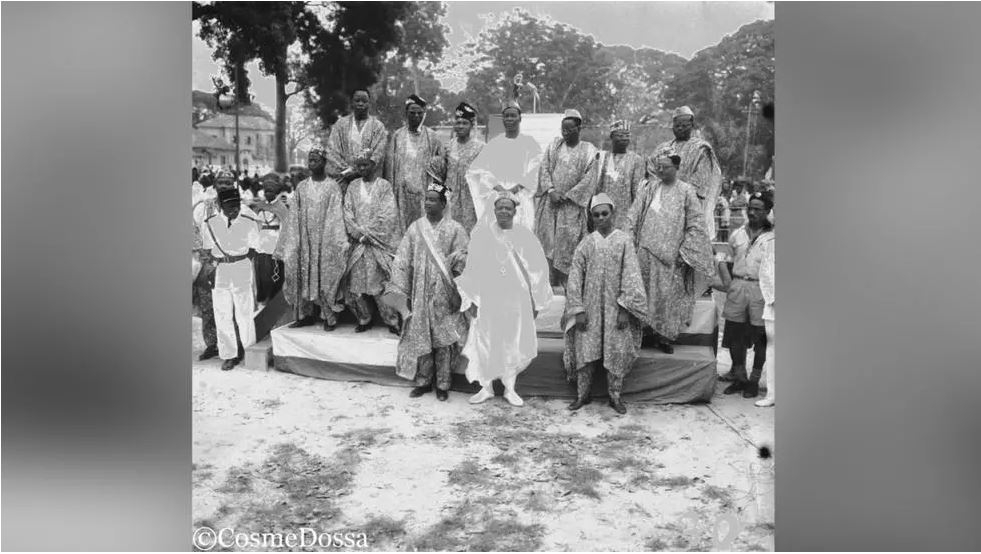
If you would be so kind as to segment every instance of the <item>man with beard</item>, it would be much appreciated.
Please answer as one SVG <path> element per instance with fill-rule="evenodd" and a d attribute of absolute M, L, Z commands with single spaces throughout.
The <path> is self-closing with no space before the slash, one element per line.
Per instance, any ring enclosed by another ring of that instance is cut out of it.
<path fill-rule="evenodd" d="M 341 194 L 339 185 L 325 174 L 326 152 L 316 147 L 308 155 L 308 165 L 311 175 L 298 185 L 291 200 L 291 207 L 281 231 L 282 235 L 274 256 L 284 262 L 285 272 L 284 296 L 293 308 L 295 320 L 290 326 L 295 328 L 312 325 L 322 318 L 324 331 L 333 331 L 337 324 L 336 312 L 343 311 L 343 302 L 339 301 L 338 286 L 344 271 L 349 248 L 349 240 L 345 229 Z"/>
<path fill-rule="evenodd" d="M 503 193 L 513 194 L 519 203 L 514 222 L 530 230 L 534 230 L 534 193 L 537 187 L 537 176 L 542 150 L 535 139 L 520 132 L 521 116 L 520 106 L 515 101 L 508 101 L 502 109 L 502 121 L 505 133 L 490 140 L 467 170 L 465 186 L 469 184 L 469 194 L 473 202 L 476 220 L 480 222 L 486 217 L 488 222 L 493 221 L 493 203 Z"/>
<path fill-rule="evenodd" d="M 721 168 L 712 147 L 708 142 L 697 136 L 693 136 L 694 124 L 694 113 L 687 105 L 674 111 L 672 123 L 675 139 L 661 144 L 657 147 L 656 151 L 668 149 L 677 153 L 681 158 L 677 179 L 692 184 L 701 203 L 707 233 L 710 238 L 715 238 L 715 225 L 714 212 L 722 181 Z"/>
<path fill-rule="evenodd" d="M 604 152 L 601 160 L 598 192 L 608 194 L 614 205 L 625 211 L 631 206 L 641 184 L 645 178 L 646 171 L 644 159 L 635 152 L 627 151 L 631 138 L 629 125 L 622 120 L 617 120 L 611 126 L 611 152 Z M 616 229 L 623 229 L 626 224 L 626 217 L 618 217 L 616 221 Z"/>
<path fill-rule="evenodd" d="M 326 173 L 339 183 L 343 195 L 349 183 L 360 176 L 355 166 L 355 159 L 365 150 L 371 151 L 369 157 L 376 168 L 381 168 L 385 157 L 388 133 L 381 121 L 369 114 L 370 94 L 366 88 L 354 89 L 351 98 L 352 114 L 339 118 L 332 129 L 326 146 L 327 166 Z"/>
<path fill-rule="evenodd" d="M 649 173 L 658 177 L 656 181 L 648 181 L 628 213 L 627 231 L 632 234 L 648 299 L 648 322 L 655 333 L 661 349 L 668 354 L 673 353 L 672 343 L 684 327 L 690 324 L 695 304 L 697 279 L 710 284 L 716 275 L 711 244 L 705 229 L 704 213 L 693 186 L 676 178 L 681 158 L 671 150 L 658 152 L 650 162 Z"/>
<path fill-rule="evenodd" d="M 582 118 L 578 110 L 566 110 L 561 126 L 562 137 L 554 141 L 546 150 L 541 163 L 536 201 L 535 231 L 549 262 L 552 283 L 564 287 L 571 264 L 572 255 L 575 248 L 586 233 L 586 211 L 597 186 L 599 153 L 593 144 L 580 140 Z"/>
<path fill-rule="evenodd" d="M 422 124 L 425 118 L 425 109 L 428 103 L 413 93 L 405 102 L 406 125 L 397 130 L 390 139 L 385 162 L 384 178 L 393 185 L 400 217 L 399 232 L 403 234 L 408 225 L 422 216 L 425 190 L 429 181 L 429 171 L 434 158 L 442 158 L 442 146 L 435 132 Z"/>

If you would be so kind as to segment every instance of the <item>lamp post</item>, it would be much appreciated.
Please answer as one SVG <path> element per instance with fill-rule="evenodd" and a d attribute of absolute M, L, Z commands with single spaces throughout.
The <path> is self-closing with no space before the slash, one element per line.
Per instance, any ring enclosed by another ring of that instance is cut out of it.
<path fill-rule="evenodd" d="M 759 91 L 754 90 L 750 104 L 746 111 L 748 117 L 747 122 L 747 130 L 744 148 L 743 170 L 742 174 L 748 176 L 747 168 L 748 164 L 748 151 L 752 127 L 754 122 L 753 117 L 759 110 L 759 107 L 761 103 L 761 97 Z"/>
<path fill-rule="evenodd" d="M 215 86 L 215 95 L 219 110 L 225 110 L 234 107 L 235 127 L 235 157 L 236 177 L 240 176 L 240 138 L 239 115 L 239 100 L 237 94 L 233 93 L 231 87 L 224 84 L 220 78 L 216 77 L 211 77 Z M 240 67 L 236 64 L 236 78 L 235 83 L 237 87 L 240 77 Z"/>

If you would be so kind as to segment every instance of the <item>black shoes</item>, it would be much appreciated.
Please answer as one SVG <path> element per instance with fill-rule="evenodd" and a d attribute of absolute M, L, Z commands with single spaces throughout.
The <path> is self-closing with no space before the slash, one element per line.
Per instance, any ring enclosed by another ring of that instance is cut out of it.
<path fill-rule="evenodd" d="M 588 397 L 584 398 L 579 398 L 570 404 L 566 407 L 571 411 L 575 411 L 590 403 L 591 403 L 591 398 Z"/>
<path fill-rule="evenodd" d="M 399 327 L 395 325 L 389 325 L 388 328 L 389 332 L 397 336 L 400 336 L 401 334 Z"/>
<path fill-rule="evenodd" d="M 218 350 L 216 346 L 209 346 L 200 354 L 198 360 L 203 361 L 216 357 L 218 354 Z"/>
<path fill-rule="evenodd" d="M 756 398 L 759 393 L 759 386 L 757 382 L 749 381 L 751 382 L 747 383 L 743 390 L 743 394 L 742 394 L 744 398 Z"/>
<path fill-rule="evenodd" d="M 440 401 L 446 401 L 448 398 L 448 392 L 440 389 L 436 389 L 436 398 Z"/>
<path fill-rule="evenodd" d="M 723 392 L 723 394 L 728 395 L 734 394 L 743 390 L 744 390 L 744 384 L 738 381 L 729 385 Z"/>
<path fill-rule="evenodd" d="M 674 354 L 674 348 L 670 343 L 661 341 L 658 345 L 658 348 L 663 352 L 667 354 Z"/>
<path fill-rule="evenodd" d="M 372 324 L 370 322 L 365 324 L 360 324 L 356 326 L 355 331 L 357 333 L 362 333 L 372 328 Z"/>
<path fill-rule="evenodd" d="M 222 361 L 221 370 L 223 371 L 229 371 L 235 367 L 239 363 L 240 359 L 238 358 L 235 358 L 226 360 Z"/>
<path fill-rule="evenodd" d="M 410 398 L 417 398 L 432 391 L 432 386 L 422 386 L 420 387 L 416 387 L 411 390 L 410 394 Z"/>
<path fill-rule="evenodd" d="M 627 411 L 621 400 L 619 398 L 615 399 L 610 399 L 609 404 L 617 413 L 622 415 L 626 413 Z"/>
<path fill-rule="evenodd" d="M 318 319 L 314 316 L 307 316 L 290 324 L 288 328 L 298 328 L 313 325 Z"/>
<path fill-rule="evenodd" d="M 327 321 L 324 321 L 323 326 L 323 330 L 326 332 L 331 332 L 335 330 L 337 326 L 337 324 L 335 323 L 331 323 Z"/>

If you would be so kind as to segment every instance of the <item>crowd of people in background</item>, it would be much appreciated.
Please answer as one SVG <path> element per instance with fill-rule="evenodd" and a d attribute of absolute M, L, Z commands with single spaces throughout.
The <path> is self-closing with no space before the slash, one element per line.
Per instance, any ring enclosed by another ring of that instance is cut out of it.
<path fill-rule="evenodd" d="M 620 394 L 646 330 L 665 354 L 673 355 L 675 340 L 691 321 L 696 300 L 714 290 L 725 292 L 723 344 L 733 361 L 725 392 L 755 399 L 766 360 L 770 359 L 765 397 L 756 405 L 773 406 L 774 274 L 773 181 L 724 183 L 712 146 L 697 134 L 694 113 L 685 106 L 673 112 L 673 138 L 648 153 L 630 152 L 630 125 L 620 120 L 610 126 L 611 150 L 605 152 L 580 138 L 583 116 L 575 109 L 566 110 L 556 139 L 544 148 L 520 131 L 521 107 L 511 100 L 501 108 L 504 133 L 485 143 L 474 135 L 478 111 L 464 101 L 456 108 L 453 135 L 447 142 L 424 124 L 428 102 L 414 94 L 405 100 L 405 125 L 391 133 L 370 112 L 370 92 L 360 88 L 351 95 L 352 112 L 335 123 L 323 145 L 310 150 L 306 172 L 251 174 L 198 166 L 192 169 L 194 302 L 202 318 L 205 349 L 199 359 L 221 358 L 223 371 L 240 364 L 244 348 L 255 342 L 254 314 L 281 291 L 293 310 L 293 328 L 320 324 L 326 333 L 336 330 L 342 312 L 352 313 L 359 334 L 380 323 L 400 339 L 395 373 L 414 382 L 412 398 L 434 391 L 440 400 L 447 399 L 452 371 L 463 358 L 468 380 L 482 385 L 472 404 L 492 399 L 494 380 L 503 382 L 506 401 L 519 407 L 523 402 L 515 390 L 516 378 L 538 353 L 534 320 L 560 288 L 566 299 L 562 323 L 566 344 L 563 370 L 577 394 L 570 411 L 590 403 L 593 372 L 606 370 L 611 408 L 626 413 Z M 755 351 L 751 372 L 746 369 L 748 349 Z"/>

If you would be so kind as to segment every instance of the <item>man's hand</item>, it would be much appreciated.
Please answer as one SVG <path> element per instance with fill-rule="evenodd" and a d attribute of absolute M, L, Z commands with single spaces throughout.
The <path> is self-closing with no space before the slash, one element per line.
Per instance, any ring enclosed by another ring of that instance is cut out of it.
<path fill-rule="evenodd" d="M 558 204 L 565 199 L 565 195 L 562 193 L 553 189 L 548 192 L 549 200 L 554 204 Z"/>
<path fill-rule="evenodd" d="M 359 243 L 363 242 L 364 235 L 359 231 L 355 230 L 350 235 L 354 242 Z"/>
<path fill-rule="evenodd" d="M 523 186 L 519 184 L 507 190 L 511 193 L 514 194 L 518 194 L 519 192 L 523 187 Z"/>
<path fill-rule="evenodd" d="M 629 313 L 621 307 L 618 312 L 617 323 L 617 328 L 621 330 L 625 329 L 629 326 L 630 317 Z"/>
<path fill-rule="evenodd" d="M 576 321 L 575 326 L 576 330 L 581 331 L 585 331 L 587 327 L 588 322 L 587 321 L 587 317 L 586 313 L 578 313 L 575 317 Z"/>

